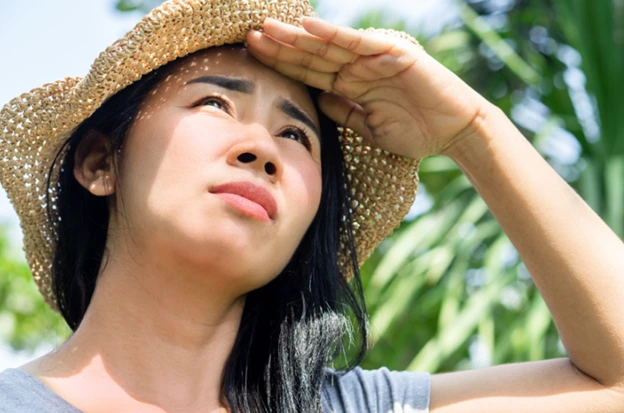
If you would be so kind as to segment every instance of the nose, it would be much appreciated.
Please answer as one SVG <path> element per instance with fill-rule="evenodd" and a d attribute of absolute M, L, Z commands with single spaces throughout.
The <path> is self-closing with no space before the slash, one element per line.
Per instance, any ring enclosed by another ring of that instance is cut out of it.
<path fill-rule="evenodd" d="M 255 174 L 259 174 L 271 182 L 276 182 L 280 180 L 283 172 L 283 165 L 279 151 L 272 137 L 265 127 L 260 125 L 245 125 L 244 139 L 242 139 L 230 148 L 227 157 L 228 164 L 239 167 L 250 168 Z"/>

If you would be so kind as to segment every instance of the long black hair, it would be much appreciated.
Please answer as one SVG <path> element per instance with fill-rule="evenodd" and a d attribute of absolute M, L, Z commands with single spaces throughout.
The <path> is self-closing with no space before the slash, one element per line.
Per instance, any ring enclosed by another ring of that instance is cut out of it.
<path fill-rule="evenodd" d="M 367 350 L 367 319 L 349 214 L 349 187 L 336 124 L 322 113 L 317 106 L 318 89 L 308 88 L 319 116 L 322 138 L 321 152 L 322 182 L 321 204 L 314 219 L 285 269 L 271 282 L 247 294 L 239 330 L 223 373 L 223 394 L 233 412 L 322 412 L 321 391 L 327 368 L 339 355 L 343 355 L 343 370 L 348 370 L 360 363 Z M 73 176 L 75 151 L 82 138 L 91 131 L 97 131 L 110 138 L 112 154 L 120 155 L 123 143 L 144 99 L 185 57 L 153 71 L 107 100 L 94 114 L 79 125 L 57 153 L 49 172 L 60 171 L 55 204 L 59 220 L 52 270 L 52 283 L 60 313 L 73 331 L 79 327 L 92 297 L 99 272 L 106 257 L 105 247 L 109 220 L 109 208 L 105 198 L 93 196 Z M 346 253 L 354 275 L 350 287 L 338 266 L 338 253 L 341 240 L 346 247 Z M 47 194 L 51 193 L 49 180 Z"/>

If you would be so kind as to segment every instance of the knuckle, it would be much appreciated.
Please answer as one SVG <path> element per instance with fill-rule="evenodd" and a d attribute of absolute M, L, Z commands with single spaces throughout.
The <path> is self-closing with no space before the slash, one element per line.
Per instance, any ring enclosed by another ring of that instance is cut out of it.
<path fill-rule="evenodd" d="M 335 60 L 340 62 L 343 64 L 353 64 L 355 60 L 359 57 L 359 55 L 349 50 L 344 49 L 340 49 L 335 51 Z"/>
<path fill-rule="evenodd" d="M 325 43 L 321 44 L 316 53 L 318 55 L 322 57 L 326 57 L 327 56 L 329 51 L 330 45 L 329 43 Z"/>
<path fill-rule="evenodd" d="M 341 71 L 343 65 L 338 63 L 330 63 L 327 67 L 327 71 L 337 73 Z"/>
<path fill-rule="evenodd" d="M 363 79 L 363 69 L 361 66 L 353 65 L 344 65 L 340 72 L 342 80 L 346 82 L 354 82 Z"/>
<path fill-rule="evenodd" d="M 334 42 L 334 41 L 338 35 L 338 29 L 334 29 L 330 36 L 328 36 L 328 41 L 330 42 Z"/>
<path fill-rule="evenodd" d="M 299 81 L 303 83 L 307 83 L 309 75 L 309 71 L 304 67 L 297 71 L 296 76 L 295 78 Z"/>
<path fill-rule="evenodd" d="M 286 50 L 280 45 L 276 45 L 276 48 L 274 54 L 276 59 L 283 60 L 286 56 Z"/>
<path fill-rule="evenodd" d="M 358 48 L 362 41 L 362 37 L 359 35 L 357 35 L 349 42 L 348 47 L 349 50 L 354 50 Z"/>
<path fill-rule="evenodd" d="M 382 124 L 382 120 L 379 115 L 375 112 L 371 112 L 367 115 L 366 119 L 366 123 L 368 127 L 373 129 L 378 130 L 381 128 Z"/>
<path fill-rule="evenodd" d="M 302 56 L 300 64 L 306 68 L 311 66 L 313 62 L 314 58 L 314 56 L 310 54 L 307 53 Z"/>
<path fill-rule="evenodd" d="M 295 33 L 294 32 L 292 41 L 291 43 L 293 46 L 300 47 L 303 40 L 299 33 Z"/>
<path fill-rule="evenodd" d="M 334 84 L 334 89 L 340 94 L 351 100 L 357 99 L 360 94 L 354 87 L 353 83 L 346 82 L 338 78 Z"/>

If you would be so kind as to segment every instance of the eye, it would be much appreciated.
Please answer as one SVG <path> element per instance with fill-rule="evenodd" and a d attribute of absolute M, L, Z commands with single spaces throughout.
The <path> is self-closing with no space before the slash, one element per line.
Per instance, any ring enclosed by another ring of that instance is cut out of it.
<path fill-rule="evenodd" d="M 300 128 L 296 127 L 289 127 L 281 133 L 280 136 L 295 140 L 303 144 L 309 152 L 311 149 L 311 145 L 309 136 L 307 132 Z"/>
<path fill-rule="evenodd" d="M 211 106 L 224 111 L 230 114 L 232 113 L 231 105 L 225 97 L 214 95 L 204 97 L 197 101 L 191 106 L 194 108 L 200 106 Z"/>

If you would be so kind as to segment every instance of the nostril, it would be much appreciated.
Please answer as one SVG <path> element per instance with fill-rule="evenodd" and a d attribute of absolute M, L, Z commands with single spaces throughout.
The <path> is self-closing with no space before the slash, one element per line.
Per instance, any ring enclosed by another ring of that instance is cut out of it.
<path fill-rule="evenodd" d="M 238 156 L 238 160 L 244 163 L 247 163 L 255 161 L 257 158 L 255 155 L 247 152 L 248 153 L 244 153 Z"/>
<path fill-rule="evenodd" d="M 274 164 L 270 162 L 269 162 L 265 164 L 265 170 L 267 174 L 271 175 L 275 174 L 276 170 L 276 168 Z"/>

